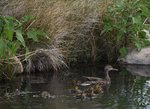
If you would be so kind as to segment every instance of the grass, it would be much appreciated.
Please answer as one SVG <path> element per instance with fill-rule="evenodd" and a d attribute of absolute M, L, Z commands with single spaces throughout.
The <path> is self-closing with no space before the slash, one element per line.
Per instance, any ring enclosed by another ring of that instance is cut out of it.
<path fill-rule="evenodd" d="M 96 61 L 103 56 L 99 51 L 104 50 L 100 48 L 99 47 L 99 41 L 97 40 L 102 39 L 99 35 L 95 34 L 95 30 L 98 30 L 101 24 L 101 19 L 99 19 L 100 15 L 101 17 L 109 5 L 113 0 L 112 1 L 108 0 L 6 0 L 0 2 L 1 10 L 1 14 L 5 15 L 9 15 L 17 17 L 19 20 L 22 16 L 26 15 L 30 15 L 28 14 L 35 16 L 35 18 L 29 22 L 27 22 L 24 26 L 24 30 L 27 30 L 33 28 L 33 27 L 45 31 L 50 38 L 48 41 L 43 39 L 38 43 L 28 42 L 28 46 L 30 49 L 30 51 L 36 50 L 40 48 L 47 50 L 47 49 L 51 50 L 51 53 L 48 53 L 50 58 L 53 64 L 52 65 L 55 70 L 59 69 L 59 66 L 65 66 L 64 62 L 65 63 L 69 64 L 72 62 L 87 62 L 87 60 Z M 31 56 L 28 61 L 28 63 L 32 61 Z M 50 49 L 54 47 L 54 48 L 57 48 L 53 50 Z M 27 67 L 29 67 L 28 64 Z M 44 54 L 45 56 L 45 51 Z M 62 57 L 64 58 L 59 58 Z"/>

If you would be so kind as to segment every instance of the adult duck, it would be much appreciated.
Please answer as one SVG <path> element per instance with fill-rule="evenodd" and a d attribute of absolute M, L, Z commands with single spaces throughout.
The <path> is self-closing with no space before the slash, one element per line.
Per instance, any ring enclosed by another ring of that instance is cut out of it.
<path fill-rule="evenodd" d="M 103 79 L 104 78 L 94 77 L 89 77 L 83 76 L 83 77 L 88 79 L 89 80 L 85 82 L 80 85 L 85 85 L 98 84 L 102 84 L 103 85 L 112 83 L 111 82 L 111 80 L 109 74 L 110 71 L 117 71 L 119 70 L 114 68 L 110 65 L 106 65 L 104 68 L 105 78 Z"/>

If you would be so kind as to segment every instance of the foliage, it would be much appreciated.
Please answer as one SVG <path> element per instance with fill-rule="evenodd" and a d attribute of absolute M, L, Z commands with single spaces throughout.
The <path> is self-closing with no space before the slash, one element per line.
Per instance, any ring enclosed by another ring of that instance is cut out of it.
<path fill-rule="evenodd" d="M 150 10 L 148 6 L 150 5 L 150 1 L 148 0 L 116 0 L 116 1 L 112 3 L 108 9 L 107 8 L 106 14 L 103 18 L 104 26 L 103 25 L 103 30 L 101 31 L 101 35 L 112 31 L 117 31 L 117 34 L 115 38 L 116 41 L 120 41 L 124 36 L 125 41 L 130 40 L 134 46 L 135 47 L 140 51 L 142 47 L 147 46 L 145 45 L 150 45 L 150 43 L 147 39 L 145 31 L 142 30 L 146 30 L 149 31 L 150 29 L 148 25 L 145 25 L 145 22 L 150 19 Z M 122 57 L 126 55 L 127 53 L 127 47 L 126 49 L 127 44 L 125 43 L 120 50 L 121 56 Z"/>
<path fill-rule="evenodd" d="M 38 37 L 39 35 L 41 36 L 45 36 L 43 37 L 49 38 L 43 31 L 34 29 L 34 28 L 31 29 L 26 32 L 24 31 L 23 27 L 24 23 L 34 18 L 33 16 L 27 15 L 29 16 L 24 16 L 21 20 L 17 20 L 15 17 L 7 16 L 0 16 L 0 59 L 2 58 L 6 58 L 8 59 L 10 57 L 15 56 L 16 53 L 18 49 L 23 48 L 27 51 L 26 52 L 27 54 L 29 50 L 28 49 L 26 45 L 26 41 L 29 39 L 32 39 L 34 41 L 38 41 Z"/>

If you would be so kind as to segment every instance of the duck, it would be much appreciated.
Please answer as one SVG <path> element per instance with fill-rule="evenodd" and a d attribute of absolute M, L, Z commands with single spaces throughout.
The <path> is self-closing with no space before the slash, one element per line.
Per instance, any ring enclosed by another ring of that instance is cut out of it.
<path fill-rule="evenodd" d="M 94 90 L 94 94 L 98 94 L 102 92 L 102 88 L 100 87 L 98 87 L 98 88 Z"/>
<path fill-rule="evenodd" d="M 94 84 L 103 84 L 101 85 L 111 84 L 111 80 L 109 74 L 110 71 L 117 71 L 119 70 L 114 68 L 110 65 L 106 65 L 104 68 L 105 78 L 104 79 L 102 78 L 96 77 L 92 77 L 82 76 L 85 78 L 89 80 L 81 84 L 91 84 L 89 85 Z"/>
<path fill-rule="evenodd" d="M 94 89 L 98 89 L 100 86 L 101 85 L 97 84 L 94 86 Z"/>
<path fill-rule="evenodd" d="M 14 93 L 14 96 L 19 95 L 21 94 L 19 90 L 20 89 L 16 89 Z"/>
<path fill-rule="evenodd" d="M 76 94 L 76 99 L 84 99 L 86 95 L 85 92 L 83 92 L 79 94 Z"/>
<path fill-rule="evenodd" d="M 74 86 L 71 90 L 71 93 L 75 93 L 79 92 L 79 90 L 78 86 Z"/>
<path fill-rule="evenodd" d="M 45 91 L 43 91 L 41 95 L 43 98 L 47 98 L 51 96 L 50 95 L 49 92 Z"/>
<path fill-rule="evenodd" d="M 91 98 L 93 96 L 94 92 L 92 89 L 91 91 L 86 94 L 86 96 Z"/>
<path fill-rule="evenodd" d="M 89 93 L 95 89 L 92 87 L 90 87 L 84 91 L 87 93 Z"/>

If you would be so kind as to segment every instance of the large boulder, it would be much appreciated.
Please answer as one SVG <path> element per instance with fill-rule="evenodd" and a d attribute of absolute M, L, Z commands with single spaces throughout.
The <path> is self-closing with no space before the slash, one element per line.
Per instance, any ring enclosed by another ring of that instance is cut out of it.
<path fill-rule="evenodd" d="M 118 61 L 124 64 L 137 64 L 150 65 L 150 47 L 144 47 L 146 48 L 142 48 L 141 51 L 136 51 L 138 50 L 134 49 L 130 51 L 129 52 L 124 58 L 122 58 L 118 59 Z"/>
<path fill-rule="evenodd" d="M 124 58 L 120 58 L 117 60 L 121 63 L 126 64 L 139 64 L 146 65 L 150 65 L 150 46 L 148 46 L 143 48 L 139 51 L 136 49 L 131 49 L 133 50 L 129 49 L 128 50 L 129 52 L 128 53 Z M 150 35 L 148 31 L 146 30 L 142 30 L 145 32 L 148 39 L 150 42 Z"/>

